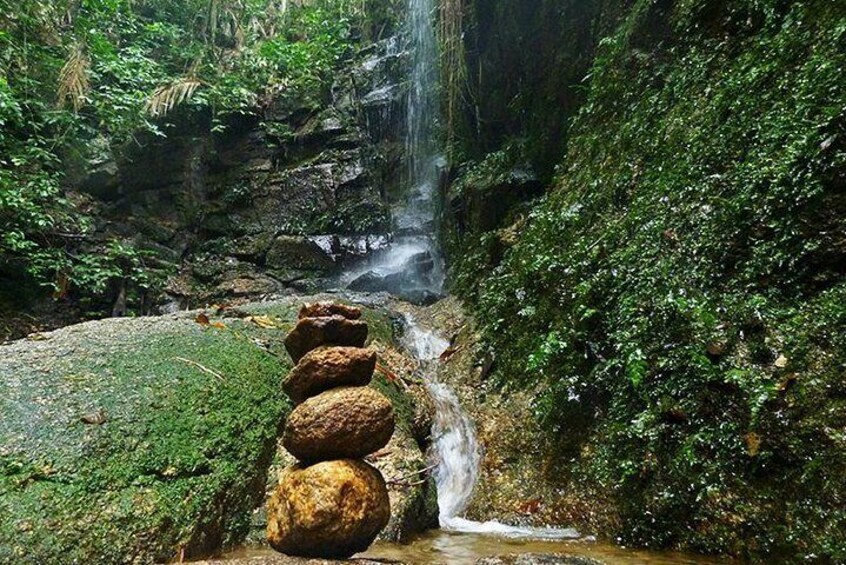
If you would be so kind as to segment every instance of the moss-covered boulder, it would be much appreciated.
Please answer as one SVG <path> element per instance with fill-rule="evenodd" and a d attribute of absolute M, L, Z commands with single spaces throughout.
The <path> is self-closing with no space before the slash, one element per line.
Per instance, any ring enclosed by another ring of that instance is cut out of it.
<path fill-rule="evenodd" d="M 0 347 L 0 518 L 0 563 L 149 563 L 205 553 L 241 539 L 249 525 L 250 513 L 263 499 L 266 479 L 280 425 L 289 407 L 279 385 L 290 364 L 281 350 L 281 339 L 296 317 L 296 302 L 264 307 L 261 318 L 248 317 L 249 312 L 235 312 L 241 318 L 188 314 L 161 318 L 117 319 L 81 324 Z"/>

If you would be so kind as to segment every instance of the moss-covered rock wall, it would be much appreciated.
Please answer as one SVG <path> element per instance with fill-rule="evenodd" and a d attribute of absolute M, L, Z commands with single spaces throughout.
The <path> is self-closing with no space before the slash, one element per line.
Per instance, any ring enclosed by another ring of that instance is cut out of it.
<path fill-rule="evenodd" d="M 593 3 L 622 16 L 616 24 L 602 24 L 583 102 L 567 132 L 567 149 L 546 196 L 503 217 L 500 225 L 464 234 L 451 225 L 453 288 L 473 301 L 496 359 L 494 378 L 506 386 L 541 386 L 534 407 L 563 452 L 572 456 L 571 481 L 609 492 L 621 518 L 619 531 L 602 533 L 630 543 L 782 559 L 805 558 L 838 561 L 845 559 L 843 493 L 846 489 L 843 389 L 846 343 L 846 223 L 846 145 L 846 5 L 830 1 L 643 0 Z M 551 101 L 549 119 L 561 119 Z"/>

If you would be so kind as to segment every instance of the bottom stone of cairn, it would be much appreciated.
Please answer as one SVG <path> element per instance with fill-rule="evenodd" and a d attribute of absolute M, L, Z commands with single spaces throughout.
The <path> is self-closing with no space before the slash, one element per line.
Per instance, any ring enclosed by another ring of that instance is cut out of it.
<path fill-rule="evenodd" d="M 295 465 L 282 472 L 279 484 L 270 501 L 268 508 L 268 541 L 275 550 L 288 554 L 309 557 L 344 559 L 367 549 L 390 519 L 390 505 L 385 482 L 379 471 L 361 460 L 338 460 L 318 463 L 310 466 Z"/>

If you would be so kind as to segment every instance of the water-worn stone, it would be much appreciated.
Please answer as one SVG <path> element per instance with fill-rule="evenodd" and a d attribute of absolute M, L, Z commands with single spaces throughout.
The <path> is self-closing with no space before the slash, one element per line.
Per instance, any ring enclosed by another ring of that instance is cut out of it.
<path fill-rule="evenodd" d="M 268 541 L 275 550 L 288 554 L 309 557 L 346 558 L 369 547 L 379 533 L 387 524 L 390 517 L 390 504 L 384 479 L 376 469 L 361 461 L 340 460 L 320 463 L 307 467 L 296 465 L 283 471 L 279 484 L 268 505 Z"/>
<path fill-rule="evenodd" d="M 345 386 L 366 386 L 370 381 L 376 366 L 377 356 L 375 350 L 352 347 L 326 347 L 313 350 L 304 356 L 283 382 L 283 390 L 297 405 L 311 397 L 333 388 Z"/>
<path fill-rule="evenodd" d="M 363 347 L 366 341 L 368 333 L 368 328 L 365 322 L 357 320 L 349 320 L 341 316 L 306 318 L 300 319 L 296 326 L 288 335 L 285 340 L 285 347 L 295 363 L 299 362 L 305 354 L 318 347 L 326 345 L 358 347 Z"/>
<path fill-rule="evenodd" d="M 365 387 L 347 387 L 330 390 L 307 400 L 294 409 L 287 421 L 283 438 L 283 446 L 300 461 L 320 461 L 349 458 L 360 458 L 377 451 L 387 444 L 395 428 L 395 416 L 390 400 L 374 389 Z"/>
<path fill-rule="evenodd" d="M 339 316 L 352 320 L 357 320 L 361 318 L 362 313 L 360 308 L 332 302 L 318 302 L 316 303 L 304 304 L 299 311 L 299 319 L 307 318 Z"/>

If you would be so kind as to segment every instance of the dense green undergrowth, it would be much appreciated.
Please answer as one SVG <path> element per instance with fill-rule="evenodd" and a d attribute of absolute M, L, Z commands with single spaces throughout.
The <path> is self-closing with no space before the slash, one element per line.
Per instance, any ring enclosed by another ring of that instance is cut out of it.
<path fill-rule="evenodd" d="M 108 287 L 129 282 L 135 293 L 157 287 L 175 267 L 155 260 L 148 250 L 138 248 L 132 239 L 104 241 L 90 237 L 96 228 L 96 211 L 90 197 L 68 191 L 71 173 L 118 156 L 122 149 L 150 136 L 167 136 L 179 119 L 198 114 L 210 117 L 213 131 L 222 132 L 234 115 L 259 115 L 269 103 L 290 97 L 300 105 L 319 104 L 327 98 L 334 73 L 360 39 L 380 32 L 388 16 L 375 9 L 385 3 L 344 0 L 280 3 L 267 0 L 228 1 L 224 0 L 93 0 L 49 2 L 26 0 L 19 2 L 0 1 L 0 272 L 5 277 L 31 277 L 26 283 L 50 286 L 58 296 L 102 295 Z"/>
<path fill-rule="evenodd" d="M 846 93 L 846 4 L 826 1 L 714 0 L 706 2 L 642 0 L 634 3 L 619 29 L 601 41 L 589 81 L 590 92 L 571 129 L 568 150 L 553 191 L 536 206 L 514 242 L 503 231 L 464 235 L 453 267 L 455 288 L 475 302 L 491 349 L 497 352 L 497 377 L 504 386 L 543 386 L 536 403 L 537 414 L 560 440 L 562 453 L 573 454 L 577 479 L 613 492 L 624 523 L 618 536 L 627 543 L 761 556 L 801 556 L 819 562 L 846 560 L 846 457 Z"/>

